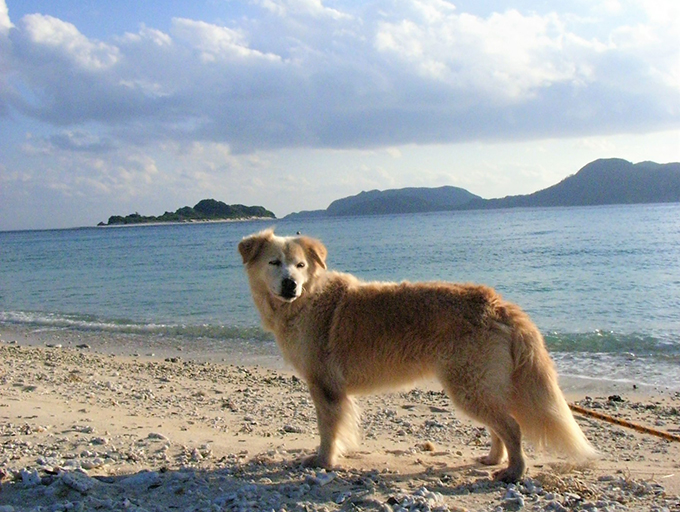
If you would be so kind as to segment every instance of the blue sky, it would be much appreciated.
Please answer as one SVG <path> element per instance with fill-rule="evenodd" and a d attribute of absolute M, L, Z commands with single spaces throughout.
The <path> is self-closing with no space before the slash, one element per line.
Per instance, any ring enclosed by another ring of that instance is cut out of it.
<path fill-rule="evenodd" d="M 579 0 L 556 2 L 502 1 L 384 0 L 372 2 L 303 0 L 117 1 L 0 0 L 0 229 L 36 229 L 92 225 L 114 214 L 159 214 L 210 197 L 230 203 L 261 204 L 282 216 L 293 211 L 325 208 L 332 200 L 368 189 L 455 185 L 487 198 L 527 193 L 552 185 L 596 158 L 617 157 L 634 161 L 680 162 L 680 4 L 675 0 Z"/>

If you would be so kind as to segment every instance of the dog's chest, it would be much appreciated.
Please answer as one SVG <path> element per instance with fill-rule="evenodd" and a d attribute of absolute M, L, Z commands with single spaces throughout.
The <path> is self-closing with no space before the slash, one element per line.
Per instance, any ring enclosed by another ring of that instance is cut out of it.
<path fill-rule="evenodd" d="M 306 339 L 299 335 L 293 335 L 290 333 L 287 335 L 276 335 L 276 341 L 284 360 L 304 376 L 308 375 L 309 371 L 309 363 L 310 349 L 309 344 Z"/>

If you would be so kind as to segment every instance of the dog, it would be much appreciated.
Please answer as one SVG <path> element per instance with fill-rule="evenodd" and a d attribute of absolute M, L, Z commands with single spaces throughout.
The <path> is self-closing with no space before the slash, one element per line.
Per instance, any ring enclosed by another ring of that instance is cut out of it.
<path fill-rule="evenodd" d="M 439 282 L 415 283 L 364 282 L 349 274 L 326 269 L 327 248 L 318 240 L 304 236 L 280 237 L 270 229 L 243 238 L 238 245 L 254 301 L 265 329 L 272 332 L 285 360 L 294 367 L 307 384 L 316 409 L 320 441 L 319 452 L 305 463 L 329 469 L 335 466 L 339 455 L 356 441 L 359 419 L 352 395 L 405 387 L 420 379 L 436 377 L 456 406 L 490 430 L 491 451 L 479 461 L 486 465 L 499 465 L 507 458 L 507 466 L 493 474 L 496 479 L 512 483 L 522 479 L 527 467 L 521 439 L 525 436 L 538 447 L 553 449 L 583 461 L 597 454 L 577 424 L 558 385 L 557 374 L 539 330 L 519 307 L 502 299 L 494 290 L 485 286 Z"/>

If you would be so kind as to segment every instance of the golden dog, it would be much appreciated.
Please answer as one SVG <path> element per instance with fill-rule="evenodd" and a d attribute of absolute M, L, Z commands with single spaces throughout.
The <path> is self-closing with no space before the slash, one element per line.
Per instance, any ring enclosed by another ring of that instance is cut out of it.
<path fill-rule="evenodd" d="M 497 479 L 508 482 L 520 480 L 527 469 L 521 441 L 523 434 L 539 447 L 553 448 L 578 459 L 590 458 L 596 453 L 575 421 L 558 385 L 556 371 L 538 329 L 518 306 L 505 301 L 490 288 L 476 285 L 443 283 L 387 283 L 363 282 L 350 275 L 327 270 L 325 260 L 328 252 L 321 242 L 307 237 L 280 237 L 268 230 L 243 238 L 238 247 L 248 278 L 254 302 L 260 314 L 264 328 L 273 332 L 285 360 L 293 366 L 307 383 L 316 408 L 320 440 L 318 454 L 309 460 L 310 464 L 328 468 L 334 466 L 339 453 L 354 439 L 358 425 L 358 416 L 351 396 L 405 385 L 426 377 L 436 377 L 456 405 L 488 428 L 491 436 L 491 452 L 480 460 L 483 464 L 498 465 L 508 456 L 508 467 L 494 474 Z"/>

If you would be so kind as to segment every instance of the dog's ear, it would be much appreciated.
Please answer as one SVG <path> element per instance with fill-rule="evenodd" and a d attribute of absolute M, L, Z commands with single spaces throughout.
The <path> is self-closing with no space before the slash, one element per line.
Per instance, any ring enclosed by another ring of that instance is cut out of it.
<path fill-rule="evenodd" d="M 239 254 L 240 252 L 244 264 L 247 264 L 255 260 L 261 251 L 267 241 L 271 240 L 273 236 L 273 230 L 269 229 L 249 236 L 242 239 L 238 246 Z"/>
<path fill-rule="evenodd" d="M 325 269 L 327 268 L 326 264 L 327 250 L 325 246 L 318 240 L 307 237 L 300 237 L 298 241 L 305 251 L 309 258 L 322 268 Z"/>

